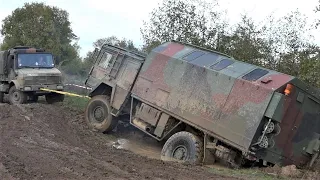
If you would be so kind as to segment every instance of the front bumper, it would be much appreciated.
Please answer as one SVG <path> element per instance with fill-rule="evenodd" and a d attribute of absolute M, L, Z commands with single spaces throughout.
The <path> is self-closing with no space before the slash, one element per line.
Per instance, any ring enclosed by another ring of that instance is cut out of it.
<path fill-rule="evenodd" d="M 32 92 L 44 94 L 49 93 L 47 92 L 40 90 L 42 88 L 48 89 L 55 90 L 63 91 L 64 87 L 62 84 L 53 84 L 51 85 L 26 85 L 20 88 L 21 91 L 28 92 Z"/>

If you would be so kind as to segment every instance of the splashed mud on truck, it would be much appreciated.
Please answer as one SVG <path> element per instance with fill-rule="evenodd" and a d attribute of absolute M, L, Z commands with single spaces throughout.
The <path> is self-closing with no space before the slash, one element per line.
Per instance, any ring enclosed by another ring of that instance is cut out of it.
<path fill-rule="evenodd" d="M 86 85 L 93 89 L 88 95 L 92 97 L 87 105 L 85 113 L 87 123 L 93 129 L 103 132 L 111 131 L 117 123 L 117 117 L 124 114 L 130 114 L 130 123 L 137 128 L 159 141 L 166 141 L 163 147 L 161 155 L 162 160 L 174 159 L 194 163 L 202 163 L 209 155 L 217 159 L 223 159 L 233 166 L 239 166 L 249 163 L 260 163 L 264 165 L 278 165 L 283 166 L 293 164 L 299 167 L 312 166 L 319 155 L 320 135 L 320 92 L 304 83 L 295 77 L 233 59 L 227 55 L 192 45 L 175 41 L 170 41 L 162 44 L 155 48 L 147 55 L 129 51 L 121 48 L 106 44 L 98 51 L 97 49 L 93 56 L 95 63 L 89 73 Z"/>
<path fill-rule="evenodd" d="M 43 49 L 37 49 L 32 47 L 22 46 L 18 46 L 4 51 L 0 51 L 0 103 L 3 103 L 4 94 L 9 94 L 9 102 L 12 104 L 21 104 L 26 103 L 28 99 L 34 102 L 38 101 L 38 97 L 44 95 L 48 103 L 60 102 L 64 100 L 64 95 L 56 93 L 47 92 L 41 91 L 41 88 L 46 88 L 54 90 L 63 91 L 62 77 L 62 73 L 58 69 L 54 67 L 54 59 L 52 53 L 48 52 Z"/>

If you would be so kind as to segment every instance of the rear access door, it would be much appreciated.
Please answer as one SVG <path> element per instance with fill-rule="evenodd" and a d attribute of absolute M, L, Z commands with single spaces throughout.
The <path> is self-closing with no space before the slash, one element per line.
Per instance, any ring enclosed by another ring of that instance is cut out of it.
<path fill-rule="evenodd" d="M 293 87 L 293 92 L 294 96 L 291 96 L 290 105 L 287 109 L 285 117 L 283 120 L 287 124 L 282 124 L 282 128 L 281 131 L 285 131 L 287 135 L 285 143 L 282 149 L 282 154 L 286 157 L 285 164 L 289 164 L 293 163 L 299 165 L 306 165 L 310 160 L 313 153 L 313 146 L 316 145 L 314 142 L 320 139 L 320 98 L 318 98 L 304 87 L 300 81 L 296 80 Z M 278 138 L 286 138 L 281 136 Z"/>
<path fill-rule="evenodd" d="M 291 145 L 292 143 L 292 151 L 291 155 L 294 161 L 301 163 L 299 164 L 304 164 L 308 162 L 310 157 L 319 149 L 320 131 L 320 98 L 316 98 L 315 94 L 310 94 L 310 92 L 299 89 L 300 91 L 296 100 L 302 104 L 301 108 L 292 128 L 292 139 L 289 139 Z"/>

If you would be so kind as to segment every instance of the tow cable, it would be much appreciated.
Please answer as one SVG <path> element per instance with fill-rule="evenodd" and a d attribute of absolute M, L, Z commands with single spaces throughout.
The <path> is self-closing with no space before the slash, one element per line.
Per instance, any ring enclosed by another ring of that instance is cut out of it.
<path fill-rule="evenodd" d="M 92 99 L 88 96 L 85 96 L 73 93 L 66 92 L 62 91 L 53 90 L 44 88 L 40 88 L 40 90 L 50 92 L 54 92 L 60 94 L 68 95 L 69 96 L 73 96 L 85 98 Z"/>

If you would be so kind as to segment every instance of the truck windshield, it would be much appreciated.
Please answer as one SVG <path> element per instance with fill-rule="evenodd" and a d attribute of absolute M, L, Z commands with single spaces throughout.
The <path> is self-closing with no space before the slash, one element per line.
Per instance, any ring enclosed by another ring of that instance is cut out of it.
<path fill-rule="evenodd" d="M 54 67 L 53 58 L 51 54 L 42 54 L 39 53 L 35 54 L 18 54 L 18 68 L 30 67 L 43 68 L 50 68 Z"/>

